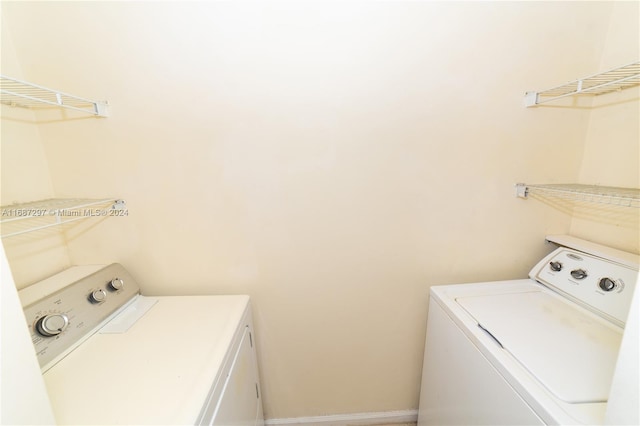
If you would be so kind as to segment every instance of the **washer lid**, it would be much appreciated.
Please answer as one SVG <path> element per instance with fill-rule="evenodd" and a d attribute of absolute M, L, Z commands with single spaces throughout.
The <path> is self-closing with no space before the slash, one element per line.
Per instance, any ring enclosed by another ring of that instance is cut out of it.
<path fill-rule="evenodd" d="M 556 397 L 570 403 L 607 402 L 623 330 L 614 326 L 585 310 L 545 291 L 530 292 L 457 298 L 456 301 L 520 363 Z"/>

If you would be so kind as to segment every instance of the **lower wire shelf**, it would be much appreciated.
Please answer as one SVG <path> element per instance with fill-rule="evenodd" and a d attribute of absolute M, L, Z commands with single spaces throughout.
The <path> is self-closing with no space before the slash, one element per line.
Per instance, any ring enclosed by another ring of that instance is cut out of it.
<path fill-rule="evenodd" d="M 529 195 L 539 195 L 545 197 L 559 198 L 576 202 L 606 204 L 622 207 L 635 208 L 640 208 L 640 189 L 592 185 L 574 184 L 534 184 L 516 183 L 516 196 L 527 199 Z"/>
<path fill-rule="evenodd" d="M 127 216 L 128 212 L 125 201 L 113 198 L 99 199 L 52 199 L 20 204 L 14 204 L 0 207 L 0 233 L 2 238 L 7 238 L 91 218 L 118 216 Z"/>

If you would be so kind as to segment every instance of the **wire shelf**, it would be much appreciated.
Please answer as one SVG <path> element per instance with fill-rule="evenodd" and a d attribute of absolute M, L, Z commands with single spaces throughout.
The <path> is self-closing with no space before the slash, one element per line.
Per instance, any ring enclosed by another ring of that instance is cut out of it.
<path fill-rule="evenodd" d="M 538 92 L 527 92 L 525 96 L 525 106 L 530 107 L 563 98 L 569 96 L 588 95 L 592 95 L 596 96 L 640 85 L 640 62 L 635 62 L 630 64 L 574 81 L 546 90 Z"/>
<path fill-rule="evenodd" d="M 126 216 L 128 213 L 125 201 L 112 198 L 105 199 L 51 199 L 28 203 L 8 205 L 0 207 L 0 232 L 2 238 L 7 238 L 91 218 L 103 218 L 113 216 Z"/>
<path fill-rule="evenodd" d="M 576 184 L 542 184 L 530 185 L 519 182 L 516 186 L 516 195 L 522 198 L 526 198 L 530 195 L 537 195 L 558 198 L 578 202 L 594 203 L 612 205 L 621 207 L 640 208 L 640 189 Z"/>
<path fill-rule="evenodd" d="M 0 77 L 0 103 L 11 106 L 33 109 L 60 108 L 64 108 L 91 114 L 100 117 L 106 117 L 108 114 L 106 102 L 93 101 L 37 85 L 2 75 Z"/>

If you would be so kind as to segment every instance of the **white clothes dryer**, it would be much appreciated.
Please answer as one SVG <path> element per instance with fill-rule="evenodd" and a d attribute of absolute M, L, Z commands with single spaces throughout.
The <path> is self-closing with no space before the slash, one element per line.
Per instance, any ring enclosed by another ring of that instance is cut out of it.
<path fill-rule="evenodd" d="M 19 292 L 55 418 L 58 424 L 157 425 L 161 424 L 230 425 L 258 426 L 264 424 L 250 300 L 248 296 L 174 296 L 152 297 L 142 296 L 135 280 L 120 264 L 105 266 L 77 266 L 26 288 Z"/>

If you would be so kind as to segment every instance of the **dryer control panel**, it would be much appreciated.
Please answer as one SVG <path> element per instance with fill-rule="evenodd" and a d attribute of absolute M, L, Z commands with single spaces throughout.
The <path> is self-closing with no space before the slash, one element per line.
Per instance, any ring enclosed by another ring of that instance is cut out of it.
<path fill-rule="evenodd" d="M 133 278 L 120 264 L 115 263 L 110 265 L 81 266 L 73 267 L 19 291 L 20 297 L 40 366 L 43 372 L 47 370 L 76 346 L 98 330 L 112 315 L 120 310 L 140 292 L 139 287 Z"/>
<path fill-rule="evenodd" d="M 624 326 L 630 307 L 634 290 L 638 280 L 638 269 L 573 249 L 562 247 L 557 249 L 537 264 L 530 273 L 531 278 L 586 307 L 590 310 L 618 325 Z"/>

